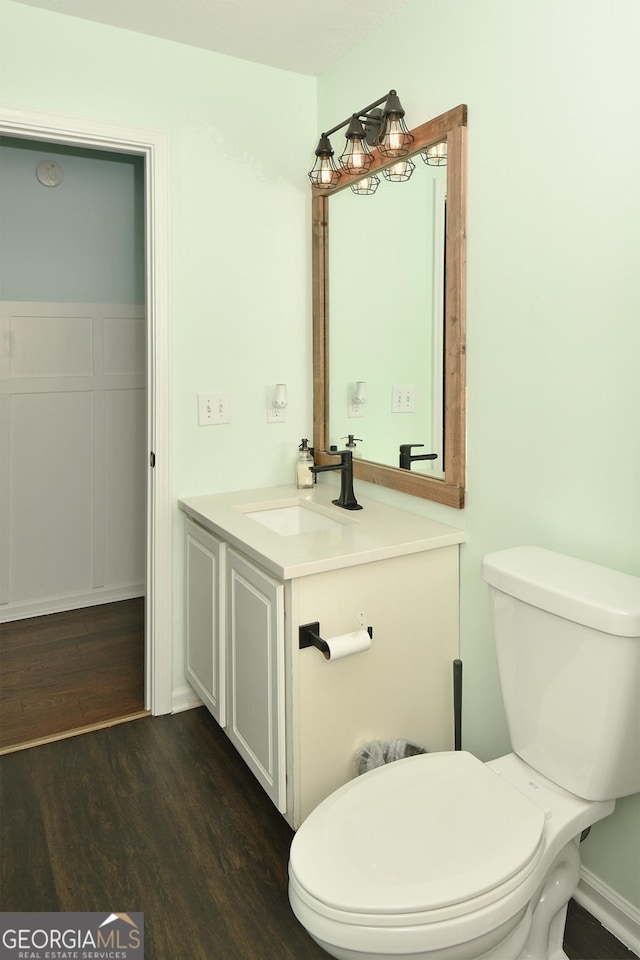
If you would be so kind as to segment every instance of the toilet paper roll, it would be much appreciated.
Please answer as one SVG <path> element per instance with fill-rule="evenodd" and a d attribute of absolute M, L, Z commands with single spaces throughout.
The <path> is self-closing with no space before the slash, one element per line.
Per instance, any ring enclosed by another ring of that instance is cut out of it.
<path fill-rule="evenodd" d="M 371 637 L 366 629 L 362 629 L 355 632 L 337 636 L 326 640 L 328 650 L 322 653 L 325 659 L 332 661 L 353 655 L 367 650 L 371 645 Z"/>

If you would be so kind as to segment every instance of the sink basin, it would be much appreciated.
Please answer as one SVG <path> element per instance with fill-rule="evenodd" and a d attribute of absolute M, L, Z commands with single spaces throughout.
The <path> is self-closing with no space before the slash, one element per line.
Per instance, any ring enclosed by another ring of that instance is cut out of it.
<path fill-rule="evenodd" d="M 292 536 L 325 530 L 334 529 L 343 525 L 342 521 L 333 518 L 315 510 L 299 504 L 296 504 L 245 512 L 244 515 L 282 536 Z"/>

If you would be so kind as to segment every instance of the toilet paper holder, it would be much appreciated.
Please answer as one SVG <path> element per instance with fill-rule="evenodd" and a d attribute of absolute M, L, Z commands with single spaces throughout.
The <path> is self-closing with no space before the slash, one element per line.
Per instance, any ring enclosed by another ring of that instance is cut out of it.
<path fill-rule="evenodd" d="M 323 655 L 329 654 L 329 647 L 326 641 L 320 635 L 320 623 L 318 621 L 299 626 L 299 649 L 304 649 L 313 645 L 324 654 Z M 370 626 L 366 628 L 369 635 L 373 640 L 373 628 Z"/>

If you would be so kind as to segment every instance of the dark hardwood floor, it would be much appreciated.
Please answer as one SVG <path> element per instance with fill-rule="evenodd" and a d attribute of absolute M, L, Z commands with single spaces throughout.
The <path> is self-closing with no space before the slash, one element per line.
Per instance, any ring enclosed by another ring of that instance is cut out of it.
<path fill-rule="evenodd" d="M 637 960 L 636 955 L 629 950 L 606 930 L 602 926 L 597 920 L 575 901 L 570 901 L 565 930 L 564 949 L 570 960 Z"/>
<path fill-rule="evenodd" d="M 308 936 L 292 915 L 287 899 L 287 861 L 292 832 L 204 707 L 173 716 L 145 718 L 0 757 L 0 901 L 3 911 L 143 911 L 147 960 L 326 960 L 326 955 Z M 566 947 L 571 960 L 624 960 L 633 956 L 586 913 L 572 903 Z"/>
<path fill-rule="evenodd" d="M 54 614 L 0 624 L 0 751 L 144 712 L 144 598 L 138 598 Z"/>

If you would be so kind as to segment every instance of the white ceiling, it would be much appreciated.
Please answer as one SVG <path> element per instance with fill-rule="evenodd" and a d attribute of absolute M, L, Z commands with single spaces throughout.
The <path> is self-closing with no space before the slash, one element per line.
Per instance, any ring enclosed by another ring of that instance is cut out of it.
<path fill-rule="evenodd" d="M 357 45 L 360 40 L 412 0 L 14 0 L 24 4 L 183 43 L 293 72 L 316 76 Z"/>

